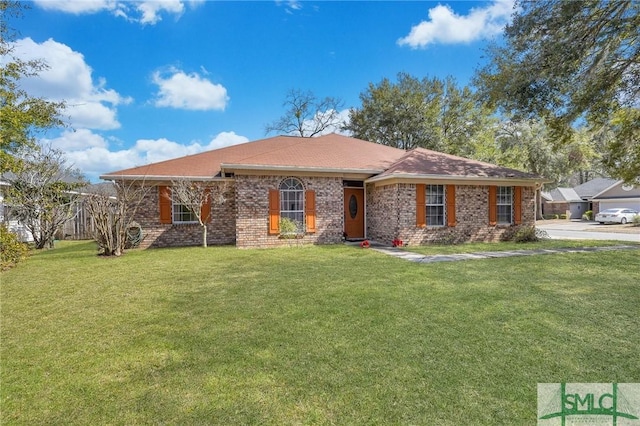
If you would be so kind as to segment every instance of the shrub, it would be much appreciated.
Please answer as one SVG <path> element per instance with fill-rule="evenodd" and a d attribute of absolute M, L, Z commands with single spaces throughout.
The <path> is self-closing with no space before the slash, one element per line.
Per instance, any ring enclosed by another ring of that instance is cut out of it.
<path fill-rule="evenodd" d="M 282 217 L 279 222 L 280 230 L 280 236 L 283 238 L 296 238 L 296 236 L 300 231 L 300 227 L 298 222 L 286 217 Z"/>
<path fill-rule="evenodd" d="M 589 221 L 593 220 L 593 211 L 591 210 L 589 210 L 585 212 L 582 217 L 583 220 L 589 220 Z"/>
<path fill-rule="evenodd" d="M 4 224 L 0 224 L 0 270 L 4 270 L 9 269 L 25 258 L 29 252 L 28 247 L 25 243 L 20 242 L 15 234 L 11 233 Z"/>
<path fill-rule="evenodd" d="M 562 214 L 558 216 L 560 217 L 559 218 L 563 220 L 567 219 L 567 215 L 566 214 Z"/>
<path fill-rule="evenodd" d="M 533 226 L 525 226 L 520 228 L 511 236 L 510 240 L 514 242 L 522 243 L 527 242 L 537 242 L 542 240 L 549 239 L 549 237 L 546 231 L 541 229 L 536 228 Z"/>
<path fill-rule="evenodd" d="M 640 215 L 635 215 L 632 219 L 632 223 L 634 227 L 640 226 Z"/>

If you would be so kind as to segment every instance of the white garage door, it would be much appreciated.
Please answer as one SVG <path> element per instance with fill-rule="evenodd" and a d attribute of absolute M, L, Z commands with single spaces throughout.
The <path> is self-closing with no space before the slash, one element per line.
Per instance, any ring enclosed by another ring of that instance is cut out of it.
<path fill-rule="evenodd" d="M 600 211 L 610 208 L 628 208 L 640 211 L 640 199 L 633 199 L 629 200 L 600 200 Z"/>

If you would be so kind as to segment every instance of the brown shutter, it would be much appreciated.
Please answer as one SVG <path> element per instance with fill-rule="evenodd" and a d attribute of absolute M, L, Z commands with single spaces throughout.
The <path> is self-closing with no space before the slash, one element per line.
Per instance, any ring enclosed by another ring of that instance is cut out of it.
<path fill-rule="evenodd" d="M 159 215 L 160 223 L 165 224 L 172 224 L 172 211 L 171 190 L 168 186 L 159 186 Z"/>
<path fill-rule="evenodd" d="M 416 184 L 416 227 L 426 227 L 426 204 L 425 200 L 426 188 L 425 184 Z"/>
<path fill-rule="evenodd" d="M 516 186 L 514 189 L 514 200 L 513 198 L 514 206 L 514 222 L 517 226 L 522 223 L 522 187 Z"/>
<path fill-rule="evenodd" d="M 489 186 L 488 204 L 489 206 L 489 225 L 494 226 L 497 224 L 497 186 Z"/>
<path fill-rule="evenodd" d="M 447 212 L 446 210 L 447 224 L 450 227 L 456 227 L 455 202 L 455 185 L 446 185 L 446 204 Z"/>
<path fill-rule="evenodd" d="M 210 192 L 212 191 L 208 187 L 205 191 L 206 195 L 206 199 L 201 208 L 201 214 L 202 222 L 205 223 L 209 222 L 211 214 L 211 196 Z"/>
<path fill-rule="evenodd" d="M 279 234 L 280 207 L 280 191 L 276 189 L 270 189 L 269 192 L 269 222 L 268 235 L 275 235 Z"/>
<path fill-rule="evenodd" d="M 307 190 L 305 193 L 305 214 L 306 228 L 306 232 L 312 233 L 316 233 L 316 220 L 315 191 L 311 190 Z"/>

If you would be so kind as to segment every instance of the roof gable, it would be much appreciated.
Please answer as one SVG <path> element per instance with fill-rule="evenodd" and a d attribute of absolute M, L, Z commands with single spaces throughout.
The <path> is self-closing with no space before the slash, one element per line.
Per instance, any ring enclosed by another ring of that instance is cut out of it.
<path fill-rule="evenodd" d="M 614 179 L 604 178 L 596 178 L 574 187 L 575 192 L 582 198 L 585 199 L 591 198 L 600 193 L 610 188 L 618 182 L 618 181 Z"/>

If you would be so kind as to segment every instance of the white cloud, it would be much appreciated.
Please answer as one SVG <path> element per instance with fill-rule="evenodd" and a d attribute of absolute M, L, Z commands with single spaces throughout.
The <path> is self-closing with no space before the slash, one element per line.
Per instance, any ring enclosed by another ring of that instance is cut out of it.
<path fill-rule="evenodd" d="M 349 109 L 345 109 L 338 112 L 337 115 L 336 125 L 329 125 L 321 132 L 317 136 L 327 135 L 333 133 L 342 134 L 350 137 L 350 132 L 342 130 L 343 126 L 349 123 Z M 316 113 L 316 118 L 312 120 L 307 120 L 303 123 L 303 127 L 306 131 L 311 132 L 315 128 L 314 124 L 316 120 L 321 120 L 325 117 L 327 117 L 336 110 L 329 110 L 325 112 L 320 112 Z"/>
<path fill-rule="evenodd" d="M 165 77 L 159 72 L 153 73 L 153 82 L 160 87 L 154 104 L 159 107 L 170 107 L 179 109 L 194 110 L 219 110 L 224 111 L 229 99 L 226 88 L 219 84 L 215 84 L 195 73 L 187 74 L 180 70 L 172 69 L 169 76 Z"/>
<path fill-rule="evenodd" d="M 477 8 L 471 9 L 468 15 L 461 16 L 457 14 L 447 5 L 438 5 L 428 11 L 429 19 L 413 27 L 407 36 L 398 40 L 399 45 L 408 45 L 413 48 L 424 48 L 430 44 L 440 43 L 446 44 L 469 43 L 487 37 L 491 37 L 501 33 L 505 26 L 510 20 L 514 4 L 514 0 L 495 0 L 493 4 L 483 8 Z"/>
<path fill-rule="evenodd" d="M 108 0 L 35 0 L 35 3 L 40 7 L 46 10 L 55 10 L 73 14 L 96 13 L 105 10 L 114 10 L 117 6 L 118 1 Z"/>
<path fill-rule="evenodd" d="M 247 142 L 248 138 L 238 135 L 233 132 L 222 132 L 215 136 L 206 144 L 195 141 L 185 145 L 164 138 L 156 139 L 140 139 L 132 147 L 125 149 L 118 149 L 118 146 L 100 135 L 86 129 L 80 129 L 75 131 L 66 130 L 57 138 L 41 140 L 41 144 L 49 144 L 54 148 L 63 150 L 69 163 L 78 168 L 92 181 L 97 181 L 99 175 L 114 171 L 193 154 Z"/>
<path fill-rule="evenodd" d="M 179 17 L 184 12 L 184 5 L 182 1 L 178 0 L 156 0 L 152 1 L 145 1 L 140 3 L 137 7 L 138 10 L 141 14 L 140 23 L 145 24 L 155 24 L 162 19 L 160 15 L 162 11 L 175 14 Z"/>
<path fill-rule="evenodd" d="M 40 7 L 46 10 L 54 10 L 74 14 L 85 14 L 98 13 L 104 11 L 110 12 L 115 16 L 124 18 L 129 21 L 153 25 L 162 20 L 162 14 L 174 15 L 177 19 L 182 15 L 185 9 L 185 3 L 193 8 L 204 2 L 201 0 L 161 0 L 139 1 L 101 0 L 35 0 L 35 3 Z"/>
<path fill-rule="evenodd" d="M 21 86 L 31 95 L 55 101 L 66 101 L 68 107 L 63 113 L 71 118 L 70 126 L 104 130 L 119 128 L 120 124 L 117 120 L 116 105 L 131 103 L 131 98 L 123 97 L 114 90 L 105 88 L 107 82 L 103 79 L 93 80 L 91 67 L 86 63 L 84 57 L 81 53 L 74 51 L 68 46 L 50 39 L 42 43 L 36 43 L 30 37 L 16 41 L 14 55 L 23 60 L 39 59 L 48 65 L 48 69 L 43 70 L 35 77 L 21 79 Z"/>

